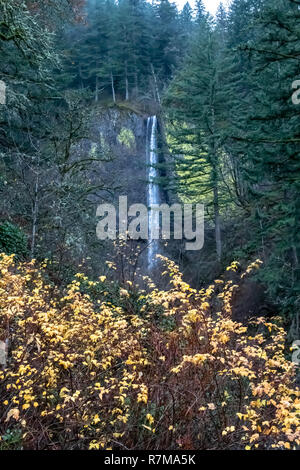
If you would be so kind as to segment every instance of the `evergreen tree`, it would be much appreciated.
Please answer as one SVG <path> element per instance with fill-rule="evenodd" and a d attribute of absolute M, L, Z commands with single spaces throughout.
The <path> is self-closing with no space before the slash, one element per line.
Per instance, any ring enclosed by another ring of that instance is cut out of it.
<path fill-rule="evenodd" d="M 179 175 L 179 192 L 183 192 L 186 198 L 194 201 L 206 195 L 207 199 L 211 205 L 214 219 L 217 260 L 221 260 L 222 253 L 220 207 L 220 162 L 222 150 L 221 144 L 222 140 L 222 129 L 224 117 L 225 101 L 222 90 L 221 75 L 221 65 L 216 34 L 212 29 L 208 18 L 203 18 L 199 24 L 197 33 L 190 51 L 181 70 L 171 85 L 166 100 L 170 115 L 170 119 L 175 123 L 173 135 L 174 142 L 173 151 L 174 155 L 185 155 L 185 159 L 181 158 L 177 165 L 177 171 Z"/>
<path fill-rule="evenodd" d="M 195 16 L 196 22 L 198 25 L 202 23 L 204 20 L 204 23 L 207 19 L 208 14 L 204 5 L 204 4 L 203 0 L 196 0 L 195 11 Z"/>
<path fill-rule="evenodd" d="M 183 41 L 187 41 L 190 36 L 192 33 L 194 28 L 193 17 L 193 10 L 191 7 L 189 2 L 186 2 L 181 12 L 179 17 L 181 32 L 181 40 Z M 189 47 L 187 43 L 185 42 L 184 43 L 185 50 Z"/>
<path fill-rule="evenodd" d="M 273 295 L 287 298 L 293 304 L 299 293 L 299 251 L 300 247 L 299 230 L 299 204 L 300 172 L 299 131 L 297 123 L 299 116 L 299 107 L 295 106 L 291 99 L 293 81 L 300 75 L 300 40 L 298 30 L 300 15 L 297 3 L 290 0 L 275 3 L 266 1 L 258 16 L 256 24 L 256 37 L 243 46 L 243 50 L 251 55 L 253 63 L 250 79 L 252 99 L 245 114 L 244 131 L 239 133 L 239 141 L 247 153 L 247 165 L 244 165 L 245 177 L 248 181 L 254 218 L 259 229 L 254 232 L 260 244 L 262 254 L 267 262 L 267 267 L 263 273 Z"/>
<path fill-rule="evenodd" d="M 216 31 L 219 35 L 219 39 L 222 43 L 222 44 L 223 49 L 226 43 L 227 43 L 228 27 L 228 18 L 226 10 L 224 7 L 222 2 L 221 2 L 218 7 L 216 15 Z"/>
<path fill-rule="evenodd" d="M 165 81 L 171 78 L 178 61 L 178 57 L 180 53 L 180 40 L 178 14 L 176 5 L 168 0 L 159 0 L 156 6 L 156 21 L 154 26 L 153 57 L 152 63 L 156 71 L 158 71 L 161 80 Z"/>

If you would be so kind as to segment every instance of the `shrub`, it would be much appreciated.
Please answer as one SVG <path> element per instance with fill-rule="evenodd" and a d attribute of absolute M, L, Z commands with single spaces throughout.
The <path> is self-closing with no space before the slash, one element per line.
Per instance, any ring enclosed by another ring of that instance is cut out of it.
<path fill-rule="evenodd" d="M 133 148 L 135 145 L 135 137 L 133 133 L 130 129 L 122 128 L 118 137 L 118 139 L 119 143 L 123 145 L 129 149 Z"/>
<path fill-rule="evenodd" d="M 28 243 L 27 238 L 23 231 L 17 226 L 7 221 L 6 221 L 0 225 L 0 252 L 4 252 L 9 255 L 16 254 L 16 258 L 24 258 L 28 254 L 27 245 Z"/>
<path fill-rule="evenodd" d="M 16 265 L 12 257 L 3 254 L 0 263 L 0 321 L 10 345 L 10 355 L 6 369 L 0 375 L 1 424 L 0 429 L 2 436 L 22 434 L 22 448 L 37 449 L 251 449 L 296 449 L 300 442 L 299 409 L 299 390 L 294 386 L 295 366 L 284 357 L 285 333 L 278 320 L 272 322 L 261 318 L 246 326 L 231 319 L 231 299 L 235 286 L 230 282 L 217 281 L 207 289 L 197 292 L 184 282 L 175 264 L 166 260 L 167 268 L 165 275 L 170 275 L 171 287 L 168 291 L 153 290 L 149 293 L 141 295 L 140 312 L 130 308 L 132 291 L 136 299 L 136 288 L 129 283 L 127 288 L 120 289 L 119 298 L 111 301 L 103 287 L 107 280 L 91 281 L 80 272 L 64 293 L 46 283 L 43 268 L 32 263 Z M 172 318 L 171 327 L 166 329 L 153 319 L 159 310 L 165 319 Z M 93 292 L 101 291 L 101 297 L 95 299 L 88 292 L 88 285 Z M 247 271 L 260 267 L 257 261 Z"/>

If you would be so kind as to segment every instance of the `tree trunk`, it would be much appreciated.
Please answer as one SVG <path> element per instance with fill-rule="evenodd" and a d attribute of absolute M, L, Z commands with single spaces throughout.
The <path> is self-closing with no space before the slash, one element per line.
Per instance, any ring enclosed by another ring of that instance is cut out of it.
<path fill-rule="evenodd" d="M 7 359 L 8 343 L 8 339 L 4 340 L 5 341 L 0 340 L 0 367 L 6 368 L 7 364 Z"/>
<path fill-rule="evenodd" d="M 82 69 L 80 64 L 79 67 L 79 74 L 81 86 L 82 89 L 84 89 L 84 86 L 82 74 Z"/>
<path fill-rule="evenodd" d="M 219 194 L 218 185 L 219 172 L 218 169 L 218 156 L 216 143 L 215 136 L 215 112 L 214 107 L 215 106 L 211 105 L 211 127 L 212 139 L 211 143 L 212 171 L 213 197 L 214 210 L 215 228 L 215 233 L 216 247 L 217 259 L 219 263 L 221 261 L 222 253 L 221 229 L 220 224 Z M 214 93 L 211 97 L 211 102 L 214 103 Z"/>
<path fill-rule="evenodd" d="M 128 101 L 129 99 L 129 92 L 128 75 L 128 71 L 127 62 L 126 60 L 125 67 L 125 85 L 126 89 L 125 94 L 125 100 Z"/>
<path fill-rule="evenodd" d="M 297 249 L 294 243 L 292 246 L 294 261 L 294 265 L 297 269 L 299 265 L 298 252 L 297 254 Z"/>
<path fill-rule="evenodd" d="M 217 258 L 219 262 L 221 261 L 222 253 L 221 231 L 220 223 L 220 219 L 219 202 L 218 187 L 217 182 L 215 182 L 213 191 L 214 195 L 214 208 L 215 228 L 215 234 L 216 246 Z"/>
<path fill-rule="evenodd" d="M 138 81 L 138 74 L 137 71 L 134 75 L 134 80 L 135 84 L 134 89 L 135 87 L 135 97 L 138 97 L 139 92 Z"/>
<path fill-rule="evenodd" d="M 158 86 L 157 79 L 154 68 L 152 63 L 150 64 L 151 70 L 151 71 L 153 79 L 154 86 L 155 92 L 155 98 L 160 105 L 161 103 L 161 102 L 159 90 Z"/>
<path fill-rule="evenodd" d="M 98 75 L 96 78 L 95 94 L 95 102 L 98 102 L 99 98 L 99 88 Z"/>
<path fill-rule="evenodd" d="M 113 102 L 116 103 L 116 97 L 115 93 L 114 82 L 113 74 L 111 71 L 111 84 L 112 92 Z"/>
<path fill-rule="evenodd" d="M 37 227 L 38 207 L 38 176 L 36 179 L 34 196 L 32 212 L 33 219 L 32 226 L 31 248 L 31 258 L 34 258 L 35 248 L 36 237 Z"/>

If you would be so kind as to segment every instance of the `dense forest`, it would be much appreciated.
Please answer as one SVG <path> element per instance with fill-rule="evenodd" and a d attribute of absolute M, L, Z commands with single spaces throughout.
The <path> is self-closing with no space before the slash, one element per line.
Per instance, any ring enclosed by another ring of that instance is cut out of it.
<path fill-rule="evenodd" d="M 220 2 L 216 15 L 209 14 L 201 0 L 180 9 L 170 0 L 0 0 L 0 361 L 0 450 L 68 450 L 72 449 L 129 450 L 211 450 L 300 449 L 299 339 L 300 335 L 300 4 L 299 0 L 232 0 L 227 8 Z M 197 252 L 189 252 L 179 239 L 151 246 L 143 240 L 100 240 L 96 238 L 97 207 L 132 191 L 133 203 L 144 203 L 149 192 L 165 204 L 204 204 L 204 247 Z M 149 263 L 149 254 L 158 256 L 155 271 Z M 154 175 L 154 181 L 143 181 L 144 174 Z"/>

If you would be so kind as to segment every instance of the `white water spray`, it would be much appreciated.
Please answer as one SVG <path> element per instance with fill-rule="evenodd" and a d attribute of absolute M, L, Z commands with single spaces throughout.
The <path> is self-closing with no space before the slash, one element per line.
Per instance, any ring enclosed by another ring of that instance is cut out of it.
<path fill-rule="evenodd" d="M 148 177 L 148 190 L 147 199 L 148 207 L 150 208 L 154 205 L 160 204 L 159 188 L 157 183 L 155 182 L 158 176 L 158 171 L 156 167 L 158 163 L 157 146 L 157 116 L 152 116 L 148 118 L 147 125 L 147 139 L 146 148 L 147 162 L 149 166 Z M 150 271 L 153 267 L 155 262 L 155 257 L 158 251 L 158 241 L 152 238 L 152 232 L 154 231 L 154 227 L 159 223 L 153 213 L 153 211 L 149 211 L 148 223 L 149 225 L 149 236 L 148 259 L 148 267 Z"/>

